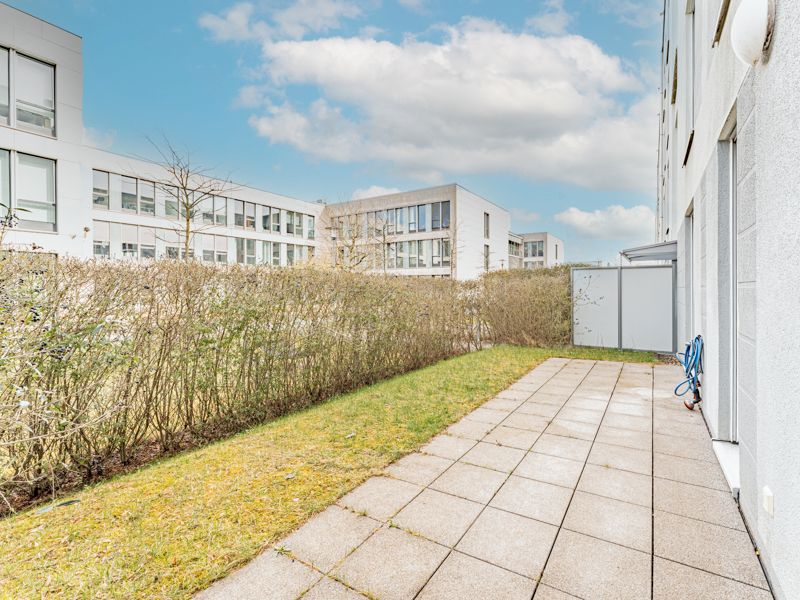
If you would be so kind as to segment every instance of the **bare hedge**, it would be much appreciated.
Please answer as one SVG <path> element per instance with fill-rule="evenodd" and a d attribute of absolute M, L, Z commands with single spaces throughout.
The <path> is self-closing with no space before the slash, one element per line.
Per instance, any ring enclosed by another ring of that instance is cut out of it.
<path fill-rule="evenodd" d="M 25 501 L 103 476 L 107 468 L 141 461 L 143 448 L 152 457 L 220 437 L 352 389 L 474 349 L 486 341 L 546 345 L 568 342 L 569 310 L 565 274 L 519 273 L 488 276 L 475 285 L 445 280 L 382 277 L 308 268 L 224 267 L 169 261 L 145 263 L 57 261 L 17 254 L 0 256 L 0 514 Z"/>

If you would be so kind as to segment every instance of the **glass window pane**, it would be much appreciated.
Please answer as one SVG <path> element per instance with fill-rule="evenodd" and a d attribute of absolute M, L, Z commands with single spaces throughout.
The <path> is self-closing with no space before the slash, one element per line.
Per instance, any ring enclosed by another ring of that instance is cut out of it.
<path fill-rule="evenodd" d="M 295 260 L 295 256 L 294 252 L 295 246 L 294 244 L 287 244 L 286 249 L 287 247 L 287 265 L 290 266 L 294 265 Z"/>
<path fill-rule="evenodd" d="M 0 122 L 8 124 L 9 112 L 9 51 L 0 47 Z"/>
<path fill-rule="evenodd" d="M 106 172 L 94 170 L 93 173 L 93 205 L 97 208 L 109 208 L 109 174 Z"/>
<path fill-rule="evenodd" d="M 136 225 L 121 225 L 121 230 L 122 252 L 124 258 L 138 258 L 138 252 L 137 229 Z"/>
<path fill-rule="evenodd" d="M 450 227 L 450 201 L 446 201 L 441 203 L 441 228 L 446 229 Z"/>
<path fill-rule="evenodd" d="M 262 230 L 267 232 L 271 231 L 271 227 L 270 214 L 271 208 L 267 206 L 261 206 L 262 216 Z"/>
<path fill-rule="evenodd" d="M 408 214 L 409 232 L 415 232 L 417 228 L 417 206 L 408 207 Z"/>
<path fill-rule="evenodd" d="M 396 231 L 399 235 L 405 233 L 406 229 L 406 208 L 398 208 L 396 211 Z"/>
<path fill-rule="evenodd" d="M 303 236 L 303 217 L 302 213 L 296 212 L 295 215 L 295 235 L 299 236 Z"/>
<path fill-rule="evenodd" d="M 0 149 L 0 206 L 0 218 L 4 217 L 10 209 L 10 152 L 6 150 Z"/>
<path fill-rule="evenodd" d="M 15 81 L 17 118 L 17 122 L 20 126 L 53 135 L 55 134 L 54 67 L 19 54 L 16 61 Z"/>
<path fill-rule="evenodd" d="M 200 207 L 201 219 L 203 224 L 212 225 L 215 223 L 214 203 L 214 197 L 209 196 L 202 199 L 200 203 Z"/>
<path fill-rule="evenodd" d="M 236 238 L 236 259 L 237 263 L 242 264 L 245 262 L 245 240 L 241 238 Z"/>
<path fill-rule="evenodd" d="M 315 239 L 315 217 L 310 215 L 307 218 L 307 237 L 312 240 Z"/>
<path fill-rule="evenodd" d="M 417 231 L 424 232 L 427 228 L 427 205 L 419 205 L 418 208 Z"/>
<path fill-rule="evenodd" d="M 16 189 L 18 216 L 21 226 L 46 231 L 55 231 L 56 208 L 55 203 L 55 161 L 19 153 L 17 161 L 17 178 Z"/>
<path fill-rule="evenodd" d="M 139 181 L 140 203 L 139 207 L 142 214 L 146 214 L 155 215 L 155 183 L 148 181 Z"/>
<path fill-rule="evenodd" d="M 272 245 L 273 266 L 280 266 L 281 256 L 281 244 L 275 241 Z"/>
<path fill-rule="evenodd" d="M 271 212 L 271 216 L 272 226 L 273 231 L 280 233 L 281 229 L 281 213 L 280 209 L 273 208 Z"/>
<path fill-rule="evenodd" d="M 294 214 L 292 211 L 288 211 L 286 221 L 286 234 L 294 234 Z"/>
<path fill-rule="evenodd" d="M 256 208 L 255 204 L 251 203 L 245 203 L 245 228 L 255 230 L 256 226 Z"/>
<path fill-rule="evenodd" d="M 137 212 L 137 180 L 134 178 L 122 176 L 122 192 L 121 196 L 122 200 L 122 210 L 132 212 Z"/>
<path fill-rule="evenodd" d="M 234 227 L 244 227 L 244 202 L 239 200 L 234 200 Z"/>
<path fill-rule="evenodd" d="M 95 257 L 102 258 L 110 258 L 110 226 L 109 222 L 93 221 L 93 253 Z"/>
<path fill-rule="evenodd" d="M 215 224 L 219 226 L 227 226 L 227 198 L 221 197 L 215 197 L 214 200 Z"/>

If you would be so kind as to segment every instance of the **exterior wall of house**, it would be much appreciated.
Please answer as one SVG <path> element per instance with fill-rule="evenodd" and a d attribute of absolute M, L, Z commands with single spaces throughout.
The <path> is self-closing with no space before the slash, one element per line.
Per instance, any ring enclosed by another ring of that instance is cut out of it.
<path fill-rule="evenodd" d="M 565 259 L 565 249 L 564 242 L 560 239 L 546 232 L 520 234 L 523 241 L 523 268 L 529 269 L 540 268 L 550 268 L 564 263 Z M 542 251 L 542 255 L 538 256 L 540 250 Z M 541 248 L 538 247 L 540 242 Z M 532 242 L 534 246 L 530 245 Z"/>
<path fill-rule="evenodd" d="M 738 463 L 730 466 L 726 474 L 739 488 L 740 506 L 778 600 L 800 597 L 800 558 L 794 549 L 800 534 L 800 421 L 796 400 L 800 374 L 791 360 L 800 353 L 800 321 L 796 314 L 800 267 L 795 257 L 798 240 L 800 172 L 796 164 L 800 151 L 797 117 L 800 94 L 800 3 L 776 0 L 774 35 L 768 57 L 752 68 L 737 61 L 730 42 L 731 24 L 741 1 L 732 0 L 718 46 L 711 45 L 722 1 L 692 2 L 666 0 L 662 62 L 662 108 L 659 159 L 658 239 L 679 241 L 679 330 L 687 340 L 698 332 L 704 336 L 703 414 L 715 439 L 738 440 Z M 674 76 L 676 51 L 678 58 L 678 78 Z M 770 494 L 775 504 L 768 510 Z"/>
<path fill-rule="evenodd" d="M 510 216 L 507 210 L 486 200 L 460 186 L 456 186 L 455 237 L 456 259 L 456 276 L 462 280 L 477 279 L 483 272 L 508 269 L 508 235 L 510 228 Z M 488 233 L 485 229 L 485 220 L 488 216 Z"/>

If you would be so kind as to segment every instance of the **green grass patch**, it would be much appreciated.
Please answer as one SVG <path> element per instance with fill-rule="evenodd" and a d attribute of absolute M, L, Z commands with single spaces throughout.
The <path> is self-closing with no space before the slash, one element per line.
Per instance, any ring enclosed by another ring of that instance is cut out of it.
<path fill-rule="evenodd" d="M 154 463 L 135 472 L 92 486 L 72 496 L 81 502 L 42 513 L 34 509 L 0 521 L 0 595 L 4 598 L 186 598 L 244 563 L 397 458 L 416 449 L 441 430 L 506 387 L 548 357 L 556 356 L 637 362 L 653 362 L 653 354 L 590 349 L 543 349 L 501 346 L 460 357 L 346 394 L 301 412 L 278 419 L 221 442 Z"/>

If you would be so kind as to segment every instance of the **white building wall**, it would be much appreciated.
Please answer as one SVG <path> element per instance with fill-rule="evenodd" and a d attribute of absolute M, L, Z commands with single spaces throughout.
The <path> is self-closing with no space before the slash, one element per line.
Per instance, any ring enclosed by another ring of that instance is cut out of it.
<path fill-rule="evenodd" d="M 458 185 L 456 191 L 457 198 L 455 214 L 456 229 L 454 233 L 457 252 L 456 267 L 457 277 L 462 280 L 476 279 L 486 272 L 484 257 L 484 246 L 489 245 L 489 258 L 488 271 L 508 269 L 508 234 L 510 227 L 510 216 L 507 210 L 490 202 Z M 489 214 L 489 238 L 484 236 L 484 214 Z"/>
<path fill-rule="evenodd" d="M 800 150 L 797 121 L 800 81 L 800 3 L 777 0 L 774 36 L 768 59 L 749 69 L 735 58 L 730 41 L 731 24 L 741 1 L 732 0 L 719 45 L 711 47 L 721 0 L 695 1 L 696 56 L 694 94 L 691 76 L 690 20 L 684 0 L 667 0 L 665 18 L 663 119 L 659 162 L 659 239 L 678 239 L 683 286 L 679 317 L 684 337 L 700 333 L 704 336 L 703 413 L 715 438 L 738 440 L 739 503 L 778 600 L 800 598 L 800 557 L 795 550 L 800 532 L 800 418 L 797 403 L 800 375 L 790 359 L 800 353 L 800 319 L 797 315 L 797 291 L 800 287 L 800 267 L 796 259 L 800 210 L 796 197 L 800 184 L 800 170 L 796 165 Z M 679 50 L 679 79 L 675 105 L 671 101 L 674 51 Z M 765 493 L 774 494 L 774 510 L 770 514 L 765 505 Z M 737 159 L 732 164 L 730 137 L 735 130 Z M 693 207 L 694 235 L 689 235 L 687 210 Z M 693 129 L 695 137 L 685 165 L 686 147 Z M 738 407 L 738 420 L 732 421 L 732 406 Z M 733 190 L 736 194 L 735 206 L 730 203 Z"/>

